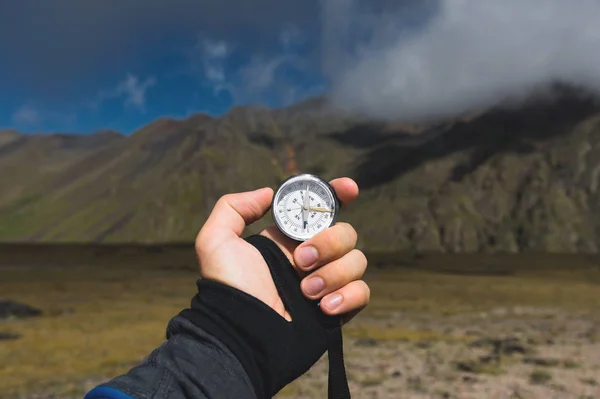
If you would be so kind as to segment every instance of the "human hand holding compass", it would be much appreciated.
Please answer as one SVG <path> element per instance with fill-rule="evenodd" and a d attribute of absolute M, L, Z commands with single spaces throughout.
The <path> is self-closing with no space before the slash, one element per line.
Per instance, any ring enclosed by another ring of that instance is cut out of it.
<path fill-rule="evenodd" d="M 329 397 L 339 399 L 350 398 L 343 360 L 343 349 L 341 327 L 368 304 L 370 295 L 369 288 L 362 278 L 367 266 L 365 255 L 356 249 L 357 233 L 348 223 L 335 223 L 340 204 L 348 204 L 358 197 L 358 186 L 349 178 L 336 179 L 328 183 L 312 175 L 298 175 L 287 180 L 274 192 L 269 188 L 249 192 L 226 195 L 219 200 L 197 237 L 196 247 L 203 284 L 199 284 L 199 297 L 194 318 L 206 312 L 213 313 L 207 320 L 219 320 L 227 325 L 234 325 L 229 330 L 214 326 L 213 321 L 207 323 L 218 331 L 214 334 L 227 336 L 234 331 L 238 331 L 234 347 L 244 361 L 245 367 L 250 370 L 261 397 L 272 397 L 285 385 L 303 374 L 320 358 L 326 349 L 329 353 Z M 256 235 L 243 239 L 242 235 L 245 227 L 263 217 L 272 205 L 275 224 Z M 290 208 L 292 204 L 299 205 L 300 214 Z M 264 304 L 276 312 L 265 311 Z M 239 295 L 250 294 L 253 300 Z"/>
<path fill-rule="evenodd" d="M 302 196 L 298 191 L 288 198 L 291 204 L 297 204 L 295 212 L 300 211 L 298 227 L 305 226 L 304 242 L 292 238 L 274 224 L 259 233 L 273 240 L 285 254 L 302 278 L 302 291 L 307 298 L 321 301 L 321 309 L 328 315 L 344 315 L 345 323 L 368 304 L 370 295 L 369 288 L 362 278 L 368 263 L 363 253 L 356 249 L 357 234 L 354 228 L 346 223 L 335 223 L 335 210 L 339 208 L 338 201 L 346 206 L 356 199 L 359 191 L 356 183 L 350 178 L 339 178 L 328 183 L 331 192 L 312 179 L 307 187 L 303 179 Z M 263 217 L 277 198 L 276 194 L 286 194 L 281 190 L 292 187 L 283 183 L 275 194 L 271 188 L 265 188 L 254 191 L 226 195 L 220 198 L 196 239 L 196 249 L 202 277 L 220 282 L 241 290 L 261 300 L 290 321 L 291 316 L 284 306 L 262 255 L 251 245 L 241 238 L 245 227 Z M 319 219 L 316 215 L 328 215 L 326 219 Z M 273 210 L 274 216 L 277 211 L 276 205 Z M 292 212 L 289 216 L 297 215 Z"/>

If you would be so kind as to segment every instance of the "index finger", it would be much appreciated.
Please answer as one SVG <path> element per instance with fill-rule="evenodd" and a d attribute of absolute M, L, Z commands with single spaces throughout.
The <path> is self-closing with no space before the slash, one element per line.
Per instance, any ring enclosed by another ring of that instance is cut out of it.
<path fill-rule="evenodd" d="M 330 185 L 332 186 L 341 202 L 343 206 L 346 206 L 352 202 L 358 197 L 359 191 L 358 185 L 355 181 L 350 178 L 346 177 L 342 177 L 330 181 Z"/>
<path fill-rule="evenodd" d="M 358 197 L 359 191 L 357 183 L 350 178 L 346 177 L 332 179 L 329 183 L 335 191 L 343 206 L 346 206 L 352 202 Z M 273 224 L 272 224 L 261 232 L 260 234 L 269 238 L 275 242 L 289 259 L 292 264 L 294 264 L 293 255 L 294 250 L 301 244 L 301 242 L 295 241 L 285 235 Z"/>

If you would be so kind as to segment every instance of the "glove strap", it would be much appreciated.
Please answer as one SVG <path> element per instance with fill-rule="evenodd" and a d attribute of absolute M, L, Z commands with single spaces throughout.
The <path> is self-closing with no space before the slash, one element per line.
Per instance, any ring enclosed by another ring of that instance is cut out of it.
<path fill-rule="evenodd" d="M 317 316 L 320 322 L 326 330 L 326 334 L 328 353 L 329 368 L 328 389 L 328 399 L 351 399 L 345 368 L 343 350 L 343 340 L 341 322 L 341 316 L 327 316 L 318 308 Z M 288 280 L 283 276 L 291 271 L 297 276 L 298 284 L 300 280 L 286 256 L 277 245 L 269 238 L 259 235 L 253 235 L 246 238 L 246 241 L 255 246 L 261 253 L 265 259 L 278 290 L 283 297 L 288 297 L 299 291 L 298 289 L 290 289 L 284 286 Z M 301 299 L 317 305 L 319 304 L 304 297 Z M 286 267 L 291 270 L 285 270 Z"/>
<path fill-rule="evenodd" d="M 348 399 L 351 397 L 348 385 L 345 368 L 343 350 L 343 345 L 342 330 L 340 326 L 326 329 L 327 337 L 329 367 L 328 388 L 328 395 L 329 399 Z"/>

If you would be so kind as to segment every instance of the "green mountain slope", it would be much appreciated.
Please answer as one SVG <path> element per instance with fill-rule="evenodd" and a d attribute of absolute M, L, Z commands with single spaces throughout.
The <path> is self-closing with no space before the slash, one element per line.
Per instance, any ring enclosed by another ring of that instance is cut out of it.
<path fill-rule="evenodd" d="M 360 235 L 360 245 L 372 249 L 414 249 L 422 251 L 519 251 L 528 250 L 596 252 L 600 246 L 600 213 L 598 185 L 600 170 L 600 105 L 575 93 L 565 93 L 559 100 L 530 102 L 514 110 L 496 109 L 429 126 L 416 126 L 373 123 L 355 117 L 330 115 L 316 99 L 285 109 L 238 107 L 219 119 L 200 114 L 184 120 L 160 119 L 127 137 L 108 131 L 88 136 L 68 135 L 24 136 L 8 130 L 0 133 L 0 241 L 62 241 L 147 242 L 192 240 L 216 201 L 223 193 L 255 189 L 263 185 L 274 187 L 289 174 L 299 171 L 316 173 L 327 179 L 343 175 L 354 177 L 362 190 L 359 201 L 343 210 L 342 219 L 354 223 Z"/>

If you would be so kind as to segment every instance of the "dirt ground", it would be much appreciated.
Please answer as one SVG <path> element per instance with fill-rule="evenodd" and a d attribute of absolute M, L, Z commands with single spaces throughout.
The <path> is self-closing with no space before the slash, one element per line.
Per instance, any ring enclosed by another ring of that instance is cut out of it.
<path fill-rule="evenodd" d="M 392 331 L 396 329 L 432 332 L 432 339 L 414 339 L 409 335 L 401 339 L 347 338 L 345 344 L 346 367 L 353 398 L 488 399 L 593 399 L 600 398 L 600 314 L 575 315 L 558 310 L 516 307 L 512 309 L 496 309 L 475 314 L 449 317 L 409 317 L 399 312 L 391 312 L 386 319 L 364 318 L 359 323 L 380 326 Z M 304 376 L 282 391 L 278 398 L 326 398 L 327 360 L 325 356 Z"/>
<path fill-rule="evenodd" d="M 346 368 L 353 398 L 538 399 L 600 399 L 600 257 L 537 254 L 512 256 L 472 255 L 430 255 L 402 261 L 397 253 L 369 257 L 371 271 L 364 277 L 371 288 L 371 304 L 344 329 Z M 164 330 L 169 319 L 189 304 L 199 274 L 189 248 L 57 248 L 30 250 L 8 247 L 0 250 L 0 297 L 40 309 L 41 317 L 0 319 L 0 376 L 0 399 L 78 399 L 98 383 L 129 370 L 164 340 Z M 326 355 L 311 370 L 281 391 L 276 398 L 327 398 L 327 361 Z"/>
<path fill-rule="evenodd" d="M 346 369 L 353 398 L 391 399 L 600 399 L 600 314 L 572 315 L 559 310 L 526 308 L 499 309 L 486 312 L 442 318 L 411 317 L 399 312 L 391 312 L 387 318 L 361 317 L 351 331 L 360 331 L 361 326 L 380 326 L 397 333 L 384 338 L 356 337 L 346 333 L 345 350 Z M 313 368 L 277 395 L 278 399 L 327 398 L 327 354 Z M 28 399 L 70 399 L 77 396 L 39 395 L 27 395 Z M 102 380 L 90 379 L 83 383 L 83 388 L 90 389 Z M 429 331 L 431 338 L 417 338 Z M 420 332 L 412 336 L 411 331 Z"/>

